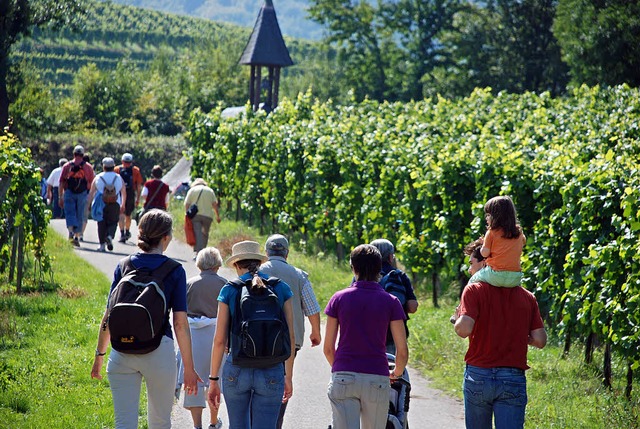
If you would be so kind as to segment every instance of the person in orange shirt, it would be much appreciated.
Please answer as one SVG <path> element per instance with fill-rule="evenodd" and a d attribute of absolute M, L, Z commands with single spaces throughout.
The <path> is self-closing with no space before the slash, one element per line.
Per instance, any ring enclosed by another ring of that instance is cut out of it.
<path fill-rule="evenodd" d="M 483 245 L 480 251 L 482 256 L 486 258 L 487 266 L 473 275 L 468 282 L 472 283 L 483 281 L 498 287 L 514 287 L 520 285 L 522 278 L 520 260 L 526 239 L 518 222 L 515 205 L 509 196 L 497 196 L 492 198 L 485 204 L 484 209 L 488 229 L 485 235 Z"/>
<path fill-rule="evenodd" d="M 124 213 L 121 214 L 119 220 L 120 237 L 119 242 L 124 243 L 127 239 L 131 237 L 130 231 L 131 219 L 131 215 L 139 203 L 143 183 L 143 179 L 139 167 L 133 165 L 133 155 L 129 153 L 124 153 L 121 159 L 122 164 L 115 167 L 114 171 L 121 176 L 126 187 L 126 200 L 124 206 Z"/>

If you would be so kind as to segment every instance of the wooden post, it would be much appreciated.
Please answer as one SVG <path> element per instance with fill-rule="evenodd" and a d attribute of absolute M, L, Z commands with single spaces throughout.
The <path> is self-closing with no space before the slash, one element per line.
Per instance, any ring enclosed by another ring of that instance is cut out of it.
<path fill-rule="evenodd" d="M 257 70 L 255 82 L 255 97 L 253 103 L 254 107 L 254 111 L 257 111 L 259 107 L 260 103 L 261 93 L 261 66 L 257 66 Z"/>
<path fill-rule="evenodd" d="M 252 106 L 254 105 L 255 93 L 254 94 L 255 76 L 255 67 L 257 66 L 252 65 L 251 68 L 250 78 L 249 99 Z"/>
<path fill-rule="evenodd" d="M 266 103 L 268 111 L 272 111 L 275 107 L 273 103 L 273 86 L 274 72 L 274 68 L 273 66 L 269 66 L 268 71 L 268 81 L 267 98 Z"/>
<path fill-rule="evenodd" d="M 278 104 L 279 85 L 280 75 L 280 67 L 276 67 L 275 70 L 274 83 L 273 102 L 272 109 L 276 108 Z"/>
<path fill-rule="evenodd" d="M 17 294 L 22 294 L 22 285 L 24 273 L 24 264 L 25 242 L 24 226 L 21 224 L 17 229 L 18 231 L 18 244 L 17 276 L 17 285 L 16 290 Z"/>

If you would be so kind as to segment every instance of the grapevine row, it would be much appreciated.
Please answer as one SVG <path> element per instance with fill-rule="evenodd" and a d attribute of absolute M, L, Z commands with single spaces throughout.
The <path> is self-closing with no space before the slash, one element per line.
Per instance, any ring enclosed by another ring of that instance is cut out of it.
<path fill-rule="evenodd" d="M 511 194 L 519 211 L 519 217 L 528 240 L 523 259 L 524 285 L 536 294 L 549 324 L 560 328 L 568 342 L 599 337 L 609 349 L 625 357 L 631 371 L 640 365 L 640 174 L 640 91 L 623 86 L 610 89 L 581 87 L 565 98 L 552 98 L 548 94 L 494 95 L 488 90 L 478 90 L 464 100 L 437 99 L 401 104 L 366 102 L 349 106 L 322 104 L 302 95 L 293 102 L 285 100 L 271 115 L 249 110 L 237 118 L 223 119 L 219 112 L 193 114 L 188 137 L 192 145 L 194 174 L 207 178 L 226 201 L 236 201 L 243 212 L 265 229 L 298 234 L 308 241 L 345 248 L 383 236 L 395 241 L 403 262 L 414 274 L 448 284 L 460 279 L 463 266 L 462 246 L 484 233 L 482 206 L 487 199 L 498 194 Z"/>

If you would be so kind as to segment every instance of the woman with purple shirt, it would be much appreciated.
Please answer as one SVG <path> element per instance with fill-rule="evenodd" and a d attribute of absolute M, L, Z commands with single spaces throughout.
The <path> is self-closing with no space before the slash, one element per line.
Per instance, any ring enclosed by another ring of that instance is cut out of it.
<path fill-rule="evenodd" d="M 385 291 L 378 283 L 382 262 L 381 254 L 377 248 L 368 244 L 358 245 L 351 253 L 350 260 L 355 282 L 349 287 L 334 294 L 325 309 L 327 317 L 324 348 L 324 353 L 332 369 L 332 378 L 327 392 L 332 406 L 332 429 L 382 429 L 386 427 L 389 399 L 390 380 L 401 377 L 408 359 L 408 350 L 404 325 L 405 313 L 398 299 Z M 394 372 L 389 372 L 385 345 L 389 326 L 396 346 L 396 364 Z M 339 335 L 337 349 L 335 343 Z"/>

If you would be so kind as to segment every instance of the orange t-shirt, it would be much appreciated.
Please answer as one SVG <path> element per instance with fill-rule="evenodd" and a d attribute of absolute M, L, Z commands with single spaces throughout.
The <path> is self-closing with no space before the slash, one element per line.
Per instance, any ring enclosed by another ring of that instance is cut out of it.
<path fill-rule="evenodd" d="M 490 229 L 485 237 L 483 246 L 490 249 L 490 255 L 486 259 L 488 265 L 495 271 L 521 271 L 520 259 L 526 239 L 522 232 L 518 238 L 508 239 L 502 237 L 503 233 L 502 229 Z"/>

